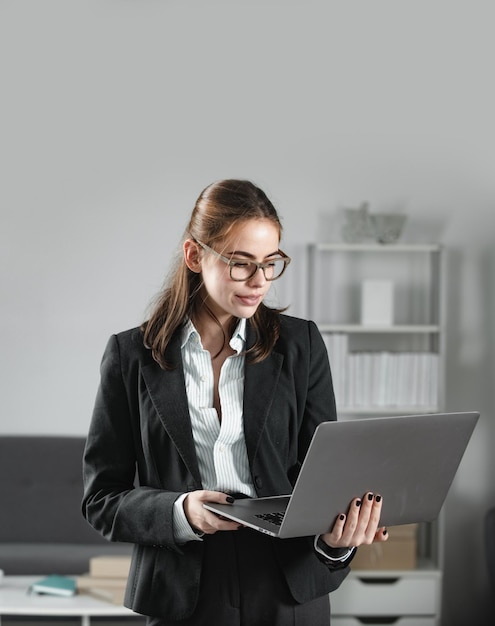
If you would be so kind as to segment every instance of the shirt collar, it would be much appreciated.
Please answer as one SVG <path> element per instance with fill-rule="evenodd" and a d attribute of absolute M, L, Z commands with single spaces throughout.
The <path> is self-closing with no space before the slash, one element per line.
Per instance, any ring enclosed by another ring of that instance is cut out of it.
<path fill-rule="evenodd" d="M 244 348 L 246 340 L 246 318 L 240 318 L 231 338 L 229 344 L 236 352 L 241 352 Z M 181 350 L 185 347 L 188 342 L 192 340 L 198 343 L 201 339 L 199 334 L 194 325 L 191 319 L 188 319 L 185 324 L 182 330 L 181 341 Z"/>
<path fill-rule="evenodd" d="M 232 337 L 230 341 L 230 346 L 238 353 L 244 350 L 246 339 L 246 318 L 240 318 Z"/>

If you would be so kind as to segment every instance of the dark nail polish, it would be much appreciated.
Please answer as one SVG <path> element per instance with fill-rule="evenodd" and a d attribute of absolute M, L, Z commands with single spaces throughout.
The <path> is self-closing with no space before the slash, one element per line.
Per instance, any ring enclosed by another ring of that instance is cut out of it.
<path fill-rule="evenodd" d="M 375 499 L 377 500 L 375 501 L 379 503 L 381 500 L 381 495 L 377 495 Z"/>
<path fill-rule="evenodd" d="M 357 500 L 356 502 L 356 506 L 358 507 L 361 506 L 361 502 L 362 504 L 361 500 Z"/>
<path fill-rule="evenodd" d="M 384 536 L 388 534 L 388 532 L 386 528 L 385 530 L 384 528 L 383 533 Z"/>
<path fill-rule="evenodd" d="M 345 515 L 343 514 L 342 513 L 339 517 L 339 518 L 342 522 L 345 518 Z"/>
<path fill-rule="evenodd" d="M 227 496 L 226 499 L 227 502 L 231 504 L 235 502 L 235 499 L 231 496 Z"/>
<path fill-rule="evenodd" d="M 371 493 L 369 493 L 368 496 L 367 495 L 369 501 L 372 501 L 373 499 L 373 494 Z"/>

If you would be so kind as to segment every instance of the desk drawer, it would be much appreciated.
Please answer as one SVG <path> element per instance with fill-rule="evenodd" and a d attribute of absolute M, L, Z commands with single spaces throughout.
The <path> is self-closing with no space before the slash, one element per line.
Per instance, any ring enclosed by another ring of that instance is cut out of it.
<path fill-rule="evenodd" d="M 372 621 L 366 618 L 352 617 L 332 617 L 331 624 L 333 626 L 413 626 L 437 626 L 437 622 L 435 618 L 431 617 L 409 617 L 385 618 L 383 622 L 376 622 L 374 617 Z"/>
<path fill-rule="evenodd" d="M 331 610 L 333 616 L 350 616 L 354 617 L 363 616 L 433 616 L 438 613 L 440 604 L 440 572 L 415 572 L 414 575 L 402 574 L 398 576 L 371 576 L 351 574 L 342 584 L 340 588 L 330 594 Z"/>

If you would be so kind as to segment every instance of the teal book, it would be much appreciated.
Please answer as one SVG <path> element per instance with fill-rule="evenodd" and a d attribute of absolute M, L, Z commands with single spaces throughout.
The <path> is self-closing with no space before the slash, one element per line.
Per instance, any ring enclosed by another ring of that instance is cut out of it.
<path fill-rule="evenodd" d="M 76 583 L 75 579 L 66 576 L 54 575 L 50 575 L 32 584 L 28 591 L 32 593 L 55 595 L 62 596 L 73 596 L 76 592 Z"/>

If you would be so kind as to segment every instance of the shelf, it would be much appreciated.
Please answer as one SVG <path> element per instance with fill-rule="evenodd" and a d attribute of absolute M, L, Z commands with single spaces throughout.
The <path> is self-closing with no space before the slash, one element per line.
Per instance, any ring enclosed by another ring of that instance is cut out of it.
<path fill-rule="evenodd" d="M 355 414 L 375 416 L 394 416 L 410 414 L 429 414 L 438 412 L 440 410 L 438 406 L 401 406 L 367 407 L 355 406 L 357 407 L 341 406 L 337 406 L 337 415 L 351 415 Z"/>
<path fill-rule="evenodd" d="M 445 383 L 443 246 L 436 243 L 406 243 L 384 244 L 369 241 L 365 243 L 315 242 L 308 245 L 307 280 L 308 317 L 314 320 L 323 336 L 331 364 L 338 419 L 345 420 L 386 418 L 395 416 L 435 414 L 441 411 L 444 404 Z M 365 564 L 375 567 L 380 561 L 356 561 L 345 584 L 332 593 L 332 613 L 343 626 L 355 626 L 362 622 L 378 624 L 390 623 L 431 626 L 439 623 L 443 558 L 443 538 L 440 519 L 418 524 L 416 552 L 416 567 L 412 569 L 366 569 Z M 388 280 L 394 287 L 393 314 L 388 325 L 363 324 L 363 286 L 366 280 Z M 389 544 L 391 550 L 403 548 L 399 541 L 396 546 Z M 382 564 L 387 563 L 383 554 Z"/>
<path fill-rule="evenodd" d="M 434 324 L 404 325 L 378 326 L 367 326 L 359 324 L 318 324 L 319 332 L 326 333 L 375 333 L 380 334 L 391 333 L 418 334 L 422 333 L 427 334 L 431 334 L 440 333 L 441 329 L 439 325 Z"/>
<path fill-rule="evenodd" d="M 377 252 L 395 253 L 414 252 L 422 253 L 427 252 L 438 252 L 442 247 L 438 244 L 396 244 L 354 243 L 356 244 L 333 242 L 321 243 L 310 244 L 310 248 L 320 251 L 336 251 Z"/>

